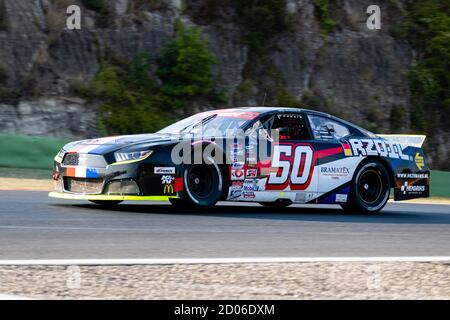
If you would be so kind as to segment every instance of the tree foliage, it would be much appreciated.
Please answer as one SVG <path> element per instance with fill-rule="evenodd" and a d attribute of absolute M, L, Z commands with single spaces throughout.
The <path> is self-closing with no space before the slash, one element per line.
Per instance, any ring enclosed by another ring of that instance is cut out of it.
<path fill-rule="evenodd" d="M 210 94 L 214 88 L 214 83 L 212 75 L 212 68 L 216 61 L 214 57 L 209 51 L 207 47 L 207 40 L 203 38 L 200 29 L 195 27 L 185 27 L 181 22 L 176 22 L 175 27 L 175 36 L 163 49 L 160 57 L 158 60 L 158 69 L 157 74 L 162 81 L 161 92 L 167 96 L 176 99 L 180 98 L 187 99 Z"/>
<path fill-rule="evenodd" d="M 415 128 L 425 130 L 432 128 L 427 124 L 435 123 L 429 119 L 430 116 L 434 117 L 436 113 L 450 112 L 450 34 L 450 3 L 445 1 L 431 0 L 427 0 L 414 3 L 408 12 L 406 19 L 402 26 L 402 35 L 407 38 L 417 51 L 417 61 L 408 74 L 412 96 L 413 109 L 412 116 L 412 124 Z"/>
<path fill-rule="evenodd" d="M 175 35 L 164 47 L 159 58 L 152 60 L 148 54 L 140 52 L 130 61 L 116 57 L 113 53 L 109 52 L 103 59 L 100 70 L 88 86 L 82 85 L 77 86 L 80 94 L 89 100 L 99 102 L 99 129 L 106 134 L 121 134 L 151 132 L 157 131 L 174 120 L 174 114 L 183 115 L 193 103 L 200 100 L 213 106 L 221 101 L 222 96 L 217 93 L 212 73 L 212 68 L 215 62 L 213 55 L 208 51 L 207 44 L 199 28 L 187 27 L 177 21 Z"/>

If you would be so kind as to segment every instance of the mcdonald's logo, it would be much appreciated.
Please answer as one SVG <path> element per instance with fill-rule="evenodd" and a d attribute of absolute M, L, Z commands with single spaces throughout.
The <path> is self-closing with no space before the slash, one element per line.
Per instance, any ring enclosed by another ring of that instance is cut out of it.
<path fill-rule="evenodd" d="M 164 194 L 173 194 L 174 192 L 174 186 L 171 184 L 168 184 L 164 185 L 163 195 Z"/>

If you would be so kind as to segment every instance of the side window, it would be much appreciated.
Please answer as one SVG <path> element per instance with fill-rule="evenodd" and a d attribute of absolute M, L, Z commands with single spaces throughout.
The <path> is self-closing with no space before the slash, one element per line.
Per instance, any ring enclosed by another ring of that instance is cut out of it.
<path fill-rule="evenodd" d="M 247 135 L 253 138 L 257 138 L 259 134 L 259 138 L 264 137 L 270 140 L 270 134 L 269 134 L 273 121 L 273 116 L 269 117 L 266 117 L 256 121 L 251 127 L 246 130 L 246 135 Z"/>
<path fill-rule="evenodd" d="M 273 119 L 272 130 L 279 130 L 280 140 L 310 140 L 310 134 L 309 134 L 305 119 L 303 115 L 298 113 L 287 113 L 285 114 L 279 114 L 275 115 Z"/>
<path fill-rule="evenodd" d="M 346 136 L 350 135 L 349 129 L 344 125 L 338 122 L 328 118 L 320 116 L 312 115 L 308 115 L 311 127 L 314 137 L 314 139 L 326 141 L 340 139 Z"/>

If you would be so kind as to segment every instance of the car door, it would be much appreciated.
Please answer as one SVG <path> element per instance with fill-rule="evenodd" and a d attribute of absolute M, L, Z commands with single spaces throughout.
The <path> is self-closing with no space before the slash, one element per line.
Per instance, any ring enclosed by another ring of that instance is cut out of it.
<path fill-rule="evenodd" d="M 314 144 L 316 151 L 316 167 L 318 178 L 318 190 L 319 202 L 324 203 L 338 203 L 346 201 L 349 188 L 348 183 L 351 181 L 355 167 L 355 160 L 348 151 L 346 147 L 347 145 L 346 139 L 351 135 L 350 130 L 346 125 L 329 117 L 315 114 L 309 114 L 307 115 L 314 140 Z"/>
<path fill-rule="evenodd" d="M 283 112 L 274 115 L 270 126 L 272 139 L 271 144 L 271 151 L 269 171 L 267 174 L 266 190 L 275 200 L 284 198 L 292 200 L 294 202 L 305 203 L 310 201 L 316 196 L 318 183 L 317 176 L 314 172 L 316 159 L 316 152 L 313 145 L 309 128 L 304 114 L 297 112 Z"/>

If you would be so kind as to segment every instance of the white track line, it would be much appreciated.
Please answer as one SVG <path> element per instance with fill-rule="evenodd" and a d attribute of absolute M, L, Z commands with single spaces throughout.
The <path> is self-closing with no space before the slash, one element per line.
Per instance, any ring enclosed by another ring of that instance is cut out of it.
<path fill-rule="evenodd" d="M 26 266 L 37 265 L 103 265 L 161 265 L 184 264 L 234 264 L 257 263 L 294 263 L 317 262 L 450 262 L 450 256 L 427 256 L 403 257 L 398 257 L 303 257 L 299 258 L 291 257 L 255 258 L 177 258 L 155 259 L 58 259 L 36 260 L 0 260 L 0 265 L 22 265 Z"/>
<path fill-rule="evenodd" d="M 389 200 L 388 202 L 391 204 L 412 204 L 431 205 L 442 205 L 449 206 L 450 204 L 450 200 L 446 201 L 440 200 L 420 201 L 414 201 L 416 200 L 408 201 L 397 201 Z"/>

